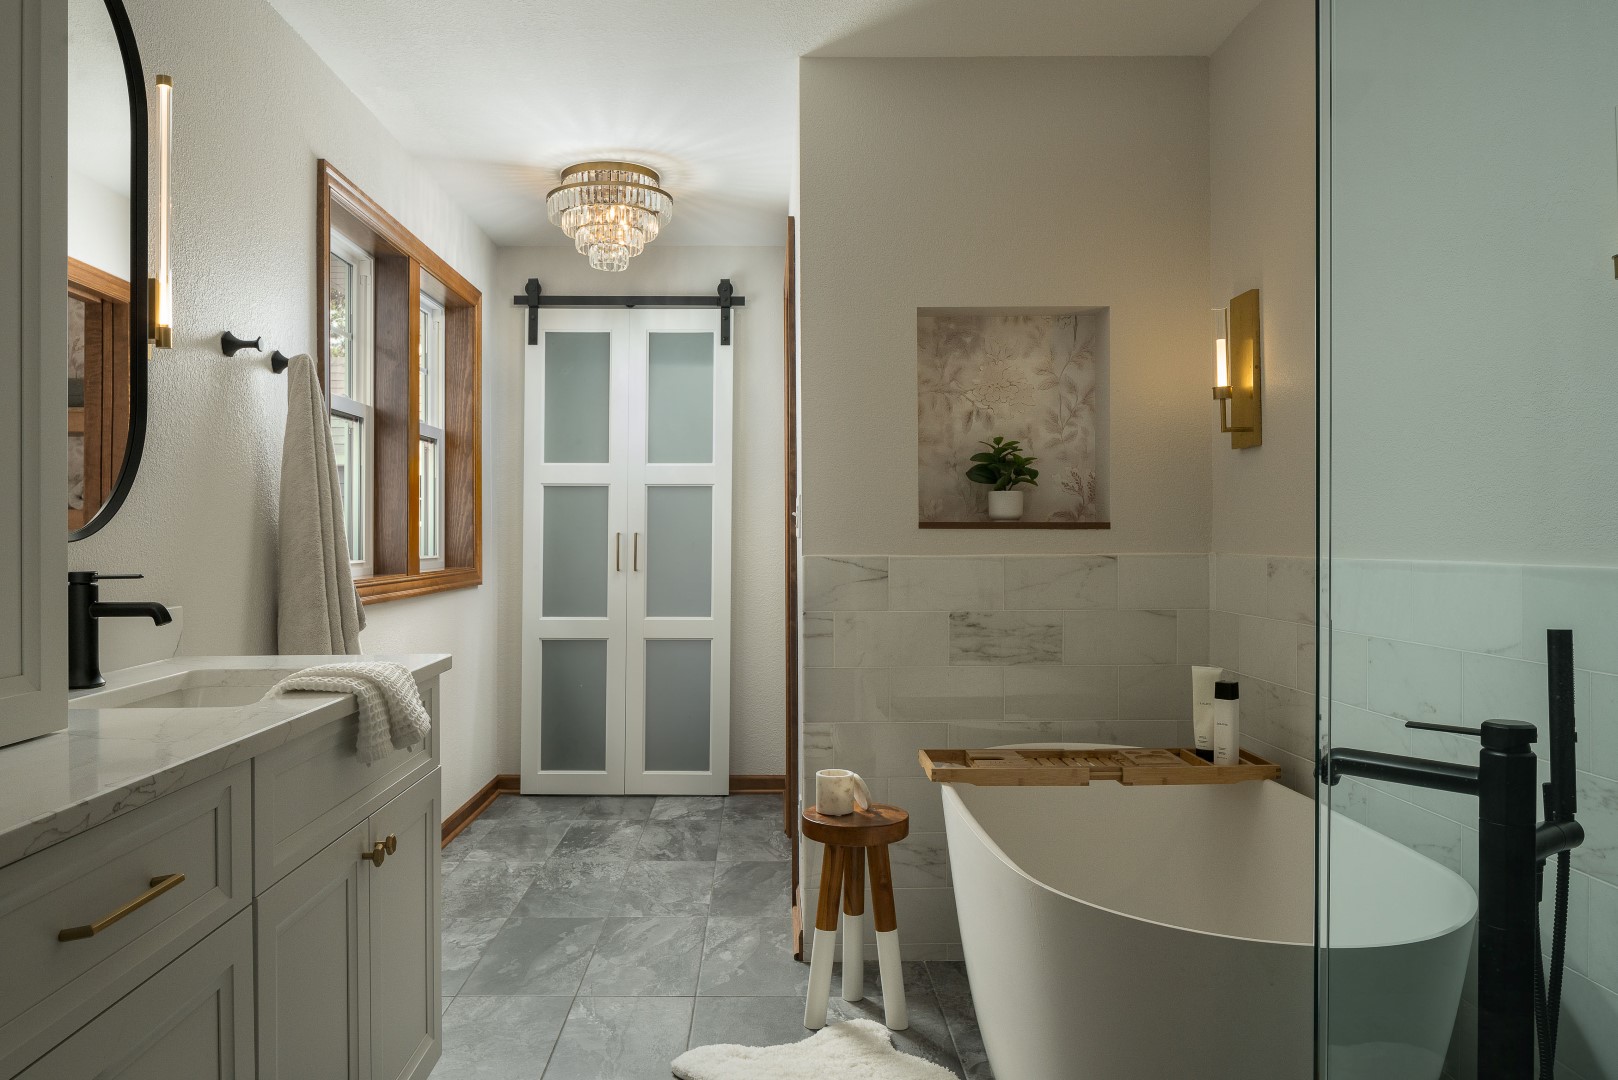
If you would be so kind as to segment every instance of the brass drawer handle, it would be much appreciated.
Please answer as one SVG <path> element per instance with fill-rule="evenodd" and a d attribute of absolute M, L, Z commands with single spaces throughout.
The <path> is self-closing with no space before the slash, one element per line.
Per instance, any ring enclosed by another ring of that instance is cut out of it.
<path fill-rule="evenodd" d="M 183 883 L 187 878 L 182 872 L 150 878 L 147 891 L 94 923 L 62 929 L 58 935 L 58 940 L 62 942 L 91 938 Z"/>
<path fill-rule="evenodd" d="M 615 571 L 620 573 L 622 569 L 621 562 L 621 532 L 615 532 Z"/>
<path fill-rule="evenodd" d="M 397 836 L 389 833 L 385 840 L 376 841 L 370 851 L 362 853 L 361 859 L 369 861 L 376 867 L 382 866 L 387 856 L 394 854 L 397 849 Z"/>
<path fill-rule="evenodd" d="M 632 562 L 632 568 L 635 572 L 639 572 L 639 535 L 637 531 L 633 535 Z"/>

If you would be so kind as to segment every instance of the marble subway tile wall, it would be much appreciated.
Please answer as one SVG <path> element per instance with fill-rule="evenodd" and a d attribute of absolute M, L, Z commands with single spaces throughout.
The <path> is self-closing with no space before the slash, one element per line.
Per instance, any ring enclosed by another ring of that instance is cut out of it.
<path fill-rule="evenodd" d="M 1317 575 L 1313 558 L 1219 553 L 1210 560 L 1209 664 L 1221 667 L 1241 686 L 1242 747 L 1281 766 L 1283 783 L 1307 795 L 1314 794 Z"/>
<path fill-rule="evenodd" d="M 978 747 L 1018 742 L 1087 741 L 1186 746 L 1190 740 L 1189 666 L 1207 662 L 1209 643 L 1209 556 L 1202 554 L 1073 556 L 810 556 L 804 566 L 802 761 L 806 801 L 812 801 L 814 771 L 830 767 L 852 768 L 867 779 L 875 798 L 902 806 L 911 814 L 911 836 L 892 851 L 902 945 L 907 959 L 957 959 L 960 951 L 939 791 L 921 772 L 916 751 L 930 747 Z M 820 846 L 804 843 L 805 910 L 812 911 L 817 897 Z"/>
<path fill-rule="evenodd" d="M 1475 726 L 1490 718 L 1522 719 L 1543 726 L 1547 720 L 1545 631 L 1550 627 L 1574 630 L 1579 738 L 1578 812 L 1587 832 L 1586 844 L 1574 856 L 1557 1076 L 1566 1080 L 1594 1080 L 1618 1075 L 1618 569 L 1339 559 L 1332 564 L 1331 743 L 1475 764 L 1478 744 L 1471 738 L 1407 729 L 1404 721 L 1417 720 Z M 1468 797 L 1347 779 L 1333 791 L 1333 807 L 1454 869 L 1477 885 L 1476 804 Z M 1474 1076 L 1477 1021 L 1474 980 L 1468 980 L 1445 1075 L 1460 1080 Z M 1216 596 L 1225 564 L 1216 565 Z"/>

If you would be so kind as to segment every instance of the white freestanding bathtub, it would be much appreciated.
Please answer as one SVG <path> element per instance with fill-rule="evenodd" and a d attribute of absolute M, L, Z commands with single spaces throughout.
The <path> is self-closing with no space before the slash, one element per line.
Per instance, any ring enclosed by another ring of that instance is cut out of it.
<path fill-rule="evenodd" d="M 942 785 L 947 835 L 966 963 L 985 1045 L 998 1080 L 1303 1080 L 1314 1075 L 1314 802 L 1274 782 L 1197 786 L 1129 787 L 1102 781 L 1087 787 L 985 787 Z M 1330 1080 L 1437 1080 L 1447 1051 L 1469 955 L 1477 900 L 1465 881 L 1434 861 L 1338 815 L 1331 826 Z"/>

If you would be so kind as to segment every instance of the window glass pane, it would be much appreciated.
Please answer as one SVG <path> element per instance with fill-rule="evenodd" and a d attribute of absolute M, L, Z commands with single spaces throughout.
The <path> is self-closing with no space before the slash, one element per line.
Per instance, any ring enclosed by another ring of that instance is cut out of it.
<path fill-rule="evenodd" d="M 360 422 L 334 415 L 331 418 L 331 429 L 338 482 L 343 508 L 344 524 L 351 562 L 364 562 L 363 505 L 365 487 L 363 443 L 363 428 Z"/>
<path fill-rule="evenodd" d="M 656 463 L 710 463 L 713 459 L 714 334 L 705 333 L 651 333 L 648 344 L 649 382 L 649 461 Z"/>
<path fill-rule="evenodd" d="M 419 555 L 424 560 L 440 558 L 443 503 L 441 468 L 437 442 L 422 438 L 419 442 L 419 477 L 418 488 L 420 503 Z"/>
<path fill-rule="evenodd" d="M 609 415 L 610 335 L 606 333 L 547 332 L 545 360 L 545 461 L 557 463 L 608 462 Z"/>
<path fill-rule="evenodd" d="M 330 381 L 334 393 L 360 400 L 365 400 L 353 383 L 353 366 L 351 362 L 355 327 L 355 271 L 353 266 L 334 252 L 330 258 L 329 316 L 330 326 Z"/>
<path fill-rule="evenodd" d="M 444 339 L 444 308 L 429 297 L 423 295 L 421 303 L 418 367 L 419 373 L 420 415 L 422 423 L 436 427 L 443 427 Z"/>
<path fill-rule="evenodd" d="M 712 612 L 712 488 L 697 486 L 657 486 L 647 488 L 647 540 L 646 561 L 647 615 L 653 617 L 710 617 Z"/>
<path fill-rule="evenodd" d="M 608 488 L 604 486 L 547 486 L 544 491 L 544 512 L 542 568 L 542 613 L 544 617 L 605 618 L 608 612 L 609 537 L 608 530 Z"/>
<path fill-rule="evenodd" d="M 649 771 L 708 771 L 710 762 L 709 742 L 711 702 L 710 658 L 711 642 L 707 640 L 647 640 L 646 649 L 644 768 Z"/>
<path fill-rule="evenodd" d="M 605 640 L 547 640 L 541 643 L 541 738 L 540 769 L 548 771 L 605 771 L 606 759 L 607 644 Z"/>

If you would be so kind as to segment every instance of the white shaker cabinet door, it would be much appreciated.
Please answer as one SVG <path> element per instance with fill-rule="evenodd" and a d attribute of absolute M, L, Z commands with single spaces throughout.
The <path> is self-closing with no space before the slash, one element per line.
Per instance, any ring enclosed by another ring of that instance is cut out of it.
<path fill-rule="evenodd" d="M 436 770 L 379 809 L 371 819 L 371 845 L 381 842 L 393 849 L 381 866 L 371 869 L 371 1012 L 370 1033 L 373 1080 L 418 1080 L 427 1076 L 440 1055 L 442 1002 L 440 988 L 440 774 Z"/>
<path fill-rule="evenodd" d="M 66 727 L 66 717 L 66 307 L 66 5 L 55 0 L 0 0 L 0 261 L 0 524 L 0 610 L 0 746 Z"/>
<path fill-rule="evenodd" d="M 369 819 L 354 826 L 345 835 L 275 884 L 256 901 L 257 995 L 259 1080 L 369 1080 L 370 1023 L 369 980 L 372 875 L 381 870 L 360 857 L 369 850 Z"/>

